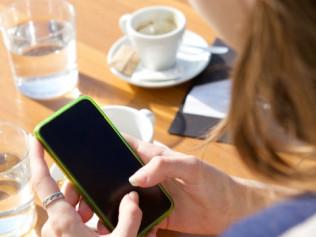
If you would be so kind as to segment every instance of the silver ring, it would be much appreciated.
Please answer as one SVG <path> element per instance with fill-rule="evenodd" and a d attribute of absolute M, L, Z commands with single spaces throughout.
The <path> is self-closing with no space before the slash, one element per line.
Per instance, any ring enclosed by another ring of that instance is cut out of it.
<path fill-rule="evenodd" d="M 49 205 L 50 205 L 54 202 L 61 199 L 64 199 L 64 196 L 62 192 L 56 192 L 52 194 L 45 198 L 42 203 L 44 208 L 46 208 L 47 209 Z"/>

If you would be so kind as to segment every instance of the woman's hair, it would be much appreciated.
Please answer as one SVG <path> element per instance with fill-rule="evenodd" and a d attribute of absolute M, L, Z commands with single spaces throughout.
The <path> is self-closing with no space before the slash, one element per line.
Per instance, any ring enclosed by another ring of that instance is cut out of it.
<path fill-rule="evenodd" d="M 226 120 L 228 130 L 235 145 L 241 157 L 250 168 L 258 173 L 277 181 L 283 181 L 304 184 L 304 188 L 316 190 L 316 62 L 316 0 L 299 1 L 295 0 L 257 0 L 253 12 L 247 23 L 243 48 L 232 74 L 233 82 L 231 105 L 229 114 Z"/>

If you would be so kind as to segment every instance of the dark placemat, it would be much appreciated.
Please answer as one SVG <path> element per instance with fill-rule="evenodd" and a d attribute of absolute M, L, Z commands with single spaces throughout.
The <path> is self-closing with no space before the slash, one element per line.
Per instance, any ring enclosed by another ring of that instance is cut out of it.
<path fill-rule="evenodd" d="M 220 121 L 220 119 L 212 117 L 205 116 L 193 114 L 183 113 L 183 105 L 185 101 L 185 97 L 183 102 L 178 111 L 169 129 L 169 133 L 176 135 L 185 136 L 201 139 L 204 139 L 209 131 Z M 227 53 L 223 54 L 212 54 L 210 62 L 206 69 L 193 80 L 194 82 L 191 88 L 189 89 L 187 95 L 195 86 L 205 84 L 227 79 L 229 78 L 230 70 L 235 58 L 235 53 L 231 48 Z M 222 41 L 218 39 L 212 44 L 215 46 L 228 46 Z M 228 139 L 220 139 L 224 142 Z"/>

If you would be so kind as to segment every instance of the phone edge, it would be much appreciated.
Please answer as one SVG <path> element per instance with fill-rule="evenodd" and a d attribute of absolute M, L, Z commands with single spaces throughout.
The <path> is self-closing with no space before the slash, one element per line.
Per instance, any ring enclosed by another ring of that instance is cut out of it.
<path fill-rule="evenodd" d="M 70 181 L 74 183 L 76 185 L 74 185 L 78 192 L 84 196 L 86 200 L 93 210 L 97 215 L 110 230 L 114 230 L 114 227 L 108 219 L 98 207 L 91 197 L 73 176 L 69 170 L 65 169 L 63 164 L 58 157 L 53 151 L 50 147 L 41 136 L 40 131 L 41 127 L 60 115 L 61 114 L 66 110 L 71 107 L 83 100 L 89 98 L 86 96 L 80 96 L 80 97 L 62 107 L 56 111 L 51 115 L 37 124 L 33 131 L 33 133 L 35 136 L 41 143 L 45 148 L 52 158 L 67 177 Z"/>

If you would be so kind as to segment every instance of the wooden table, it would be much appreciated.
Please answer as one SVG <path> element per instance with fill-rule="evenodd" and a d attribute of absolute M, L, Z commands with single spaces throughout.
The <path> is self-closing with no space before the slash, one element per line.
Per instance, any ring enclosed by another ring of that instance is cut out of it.
<path fill-rule="evenodd" d="M 156 117 L 155 139 L 178 151 L 192 154 L 233 175 L 251 178 L 252 176 L 240 162 L 233 147 L 229 145 L 210 143 L 204 141 L 170 135 L 168 129 L 191 82 L 179 86 L 165 89 L 145 89 L 133 86 L 116 78 L 110 71 L 106 61 L 107 52 L 113 43 L 123 35 L 117 25 L 119 17 L 123 14 L 131 12 L 146 5 L 163 4 L 175 7 L 183 11 L 187 19 L 189 29 L 201 35 L 209 42 L 214 41 L 214 33 L 209 27 L 184 1 L 176 0 L 150 0 L 146 1 L 132 0 L 127 1 L 95 0 L 91 1 L 81 0 L 71 0 L 76 9 L 77 17 L 78 58 L 80 74 L 79 90 L 84 94 L 90 95 L 99 103 L 103 105 L 110 104 L 119 104 L 131 106 L 137 108 L 147 108 L 153 111 Z M 10 70 L 6 50 L 1 42 L 0 47 L 0 119 L 10 121 L 25 128 L 30 133 L 36 124 L 61 106 L 70 101 L 70 96 L 50 101 L 35 101 L 21 95 L 15 88 Z M 41 226 L 46 219 L 45 211 L 38 206 L 38 220 L 35 228 L 30 236 L 39 236 Z M 160 236 L 179 236 L 179 233 L 165 231 L 160 233 Z M 10 0 L 0 0 L 0 5 L 4 6 Z M 52 162 L 47 157 L 48 163 Z"/>

